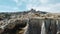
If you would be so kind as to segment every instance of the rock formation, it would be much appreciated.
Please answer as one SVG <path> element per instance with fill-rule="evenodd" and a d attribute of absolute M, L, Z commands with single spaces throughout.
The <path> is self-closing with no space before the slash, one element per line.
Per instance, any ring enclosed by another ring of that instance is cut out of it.
<path fill-rule="evenodd" d="M 29 11 L 24 11 L 24 12 L 17 12 L 17 13 L 0 13 L 0 34 L 60 34 L 60 15 L 59 14 L 52 14 L 52 13 L 48 13 L 48 12 L 36 11 L 33 9 Z M 45 22 L 43 23 L 43 22 Z M 42 32 L 42 31 L 44 31 Z M 44 26 L 45 25 L 45 26 Z M 43 32 L 44 32 L 44 33 Z"/>

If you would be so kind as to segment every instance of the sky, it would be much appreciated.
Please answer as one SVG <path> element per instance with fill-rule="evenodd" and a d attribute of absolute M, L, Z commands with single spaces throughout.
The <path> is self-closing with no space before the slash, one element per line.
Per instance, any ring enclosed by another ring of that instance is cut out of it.
<path fill-rule="evenodd" d="M 0 0 L 0 12 L 13 12 L 26 11 L 32 9 L 32 8 L 38 11 L 38 10 L 43 11 L 55 13 L 60 13 L 60 0 Z"/>

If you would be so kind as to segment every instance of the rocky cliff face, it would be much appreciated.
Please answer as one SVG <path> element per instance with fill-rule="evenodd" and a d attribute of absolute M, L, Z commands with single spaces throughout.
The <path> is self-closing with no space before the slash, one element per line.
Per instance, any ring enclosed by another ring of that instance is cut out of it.
<path fill-rule="evenodd" d="M 29 11 L 20 12 L 14 13 L 0 13 L 0 34 L 60 34 L 60 15 L 56 14 L 54 14 L 46 12 L 36 11 L 32 9 Z"/>

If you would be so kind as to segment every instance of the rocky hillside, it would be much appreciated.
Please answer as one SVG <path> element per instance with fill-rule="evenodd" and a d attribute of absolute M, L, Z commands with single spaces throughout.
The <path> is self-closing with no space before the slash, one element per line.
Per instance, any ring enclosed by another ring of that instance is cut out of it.
<path fill-rule="evenodd" d="M 19 12 L 9 13 L 0 13 L 0 34 L 42 34 L 42 29 L 45 34 L 51 34 L 49 33 L 54 34 L 55 34 L 60 32 L 60 28 L 59 30 L 60 26 L 60 22 L 59 24 L 60 20 L 60 15 L 59 14 L 55 14 L 41 11 L 37 11 L 33 9 L 32 9 L 28 11 Z M 42 25 L 45 24 L 45 26 Z M 28 25 L 29 25 L 29 26 L 28 27 Z M 44 30 L 44 28 L 45 28 L 45 29 Z M 59 29 L 56 29 L 57 28 Z M 45 33 L 45 31 L 46 31 L 46 32 Z"/>

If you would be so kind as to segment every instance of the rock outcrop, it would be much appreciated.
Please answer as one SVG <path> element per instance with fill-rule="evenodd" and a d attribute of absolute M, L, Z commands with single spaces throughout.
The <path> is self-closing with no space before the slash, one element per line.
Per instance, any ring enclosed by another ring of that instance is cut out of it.
<path fill-rule="evenodd" d="M 13 13 L 0 13 L 0 34 L 60 34 L 60 15 L 56 14 L 48 13 L 49 12 L 36 11 L 32 9 L 33 10 L 21 12 Z M 42 31 L 43 31 L 43 32 L 42 33 Z"/>

